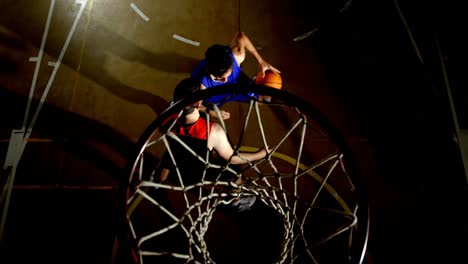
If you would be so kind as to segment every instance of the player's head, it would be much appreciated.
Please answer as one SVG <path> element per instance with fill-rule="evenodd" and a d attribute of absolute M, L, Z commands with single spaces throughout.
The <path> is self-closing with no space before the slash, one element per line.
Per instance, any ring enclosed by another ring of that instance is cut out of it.
<path fill-rule="evenodd" d="M 231 47 L 222 45 L 216 44 L 208 48 L 205 54 L 205 57 L 207 73 L 209 74 L 212 80 L 224 83 L 232 72 L 232 67 L 233 59 L 231 55 Z"/>
<path fill-rule="evenodd" d="M 173 101 L 177 101 L 184 98 L 184 97 L 189 96 L 194 94 L 200 90 L 200 83 L 195 79 L 189 77 L 184 79 L 178 83 L 174 91 L 173 96 Z M 197 107 L 200 105 L 201 101 L 197 101 L 197 102 L 188 106 L 184 109 L 184 114 L 188 114 L 192 113 L 195 109 Z"/>

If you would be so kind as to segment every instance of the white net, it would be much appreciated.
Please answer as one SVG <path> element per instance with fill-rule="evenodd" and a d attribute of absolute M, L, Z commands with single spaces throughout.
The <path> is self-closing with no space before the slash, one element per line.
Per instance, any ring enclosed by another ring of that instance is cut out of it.
<path fill-rule="evenodd" d="M 200 147 L 171 131 L 171 126 L 181 117 L 183 105 L 160 118 L 151 129 L 138 156 L 130 178 L 127 194 L 126 216 L 138 263 L 360 263 L 365 248 L 368 219 L 360 218 L 359 213 L 367 210 L 367 205 L 362 203 L 357 188 L 349 172 L 349 162 L 344 152 L 326 128 L 315 120 L 315 114 L 291 104 L 289 97 L 272 103 L 262 104 L 253 99 L 250 103 L 229 102 L 223 108 L 231 111 L 231 118 L 225 122 L 217 120 L 224 128 L 235 151 L 255 152 L 260 146 L 272 146 L 272 152 L 263 159 L 243 165 L 233 165 L 228 161 L 222 161 L 204 145 Z M 161 182 L 164 160 L 171 164 L 167 179 Z"/>

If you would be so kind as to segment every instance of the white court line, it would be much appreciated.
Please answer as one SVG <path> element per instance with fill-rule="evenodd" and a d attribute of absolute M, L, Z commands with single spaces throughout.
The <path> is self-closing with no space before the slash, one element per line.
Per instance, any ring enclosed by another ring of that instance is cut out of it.
<path fill-rule="evenodd" d="M 143 13 L 134 3 L 131 3 L 130 5 L 135 12 L 143 19 L 146 21 L 149 21 L 150 18 Z"/>
<path fill-rule="evenodd" d="M 29 62 L 37 62 L 38 61 L 38 57 L 30 57 L 29 60 Z"/>
<path fill-rule="evenodd" d="M 36 67 L 26 111 L 22 131 L 27 131 L 22 143 L 22 145 L 15 155 L 17 156 L 12 167 L 4 188 L 6 193 L 0 225 L 0 240 L 2 239 L 11 197 L 12 187 L 13 186 L 16 174 L 16 169 L 32 132 L 32 128 L 36 121 L 40 111 L 60 65 L 75 29 L 87 3 L 88 0 L 81 0 L 76 2 L 81 5 L 81 6 L 59 56 L 58 60 L 54 63 L 54 68 L 44 91 L 38 106 L 29 126 L 28 130 L 25 130 L 28 115 L 32 97 L 36 82 L 39 69 L 39 65 L 43 54 L 43 50 L 49 29 L 50 22 L 53 10 L 55 4 L 55 0 L 51 0 L 51 4 L 41 45 L 38 57 L 37 58 Z"/>
<path fill-rule="evenodd" d="M 3 233 L 4 233 L 7 216 L 8 211 L 9 209 L 9 205 L 11 197 L 11 193 L 13 184 L 16 174 L 16 167 L 12 167 L 8 177 L 6 183 L 2 192 L 2 198 L 4 193 L 6 193 L 3 204 L 4 205 L 2 213 L 2 217 L 0 223 L 0 239 L 3 239 Z"/>
<path fill-rule="evenodd" d="M 189 44 L 196 46 L 199 46 L 200 44 L 201 43 L 185 38 L 180 36 L 176 34 L 175 35 L 174 33 L 173 38 L 186 43 Z"/>
<path fill-rule="evenodd" d="M 65 42 L 58 59 L 54 65 L 54 68 L 41 98 L 40 102 L 32 119 L 28 130 L 25 130 L 28 114 L 31 102 L 31 100 L 28 101 L 27 110 L 25 114 L 25 118 L 22 131 L 27 131 L 20 148 L 15 154 L 16 158 L 10 172 L 3 190 L 2 193 L 2 201 L 3 199 L 3 194 L 6 192 L 4 199 L 2 217 L 0 223 L 0 241 L 2 239 L 11 197 L 12 187 L 13 186 L 16 174 L 16 169 L 32 132 L 32 128 L 36 121 L 40 111 L 60 65 L 75 29 L 87 3 L 88 0 L 81 0 L 76 2 L 82 5 L 81 6 Z M 37 58 L 36 67 L 29 97 L 31 99 L 36 82 L 39 66 L 42 56 L 44 46 L 48 31 L 55 1 L 56 0 L 51 0 L 51 4 L 42 41 L 38 57 Z"/>
<path fill-rule="evenodd" d="M 38 105 L 35 113 L 31 120 L 31 122 L 24 139 L 23 145 L 17 161 L 16 160 L 16 164 L 18 164 L 26 146 L 31 133 L 39 114 L 42 107 L 52 84 L 54 80 L 56 74 L 60 66 L 71 39 L 76 29 L 78 23 L 86 6 L 88 0 L 81 1 L 76 2 L 81 4 L 80 8 L 72 26 L 59 56 L 55 63 L 54 68 L 49 79 L 45 89 Z"/>
<path fill-rule="evenodd" d="M 319 30 L 316 28 L 314 29 L 313 30 L 306 33 L 300 36 L 293 39 L 293 41 L 297 42 L 298 41 L 299 41 L 308 37 L 317 31 Z"/>
<path fill-rule="evenodd" d="M 48 66 L 54 67 L 56 63 L 57 62 L 49 61 L 48 64 Z"/>
<path fill-rule="evenodd" d="M 47 37 L 49 29 L 51 18 L 52 16 L 55 3 L 55 0 L 51 0 L 49 11 L 47 18 L 45 27 L 44 32 L 41 43 L 39 53 L 37 57 L 30 58 L 29 61 L 34 61 L 31 59 L 35 59 L 36 65 L 30 89 L 30 92 L 25 112 L 22 126 L 23 130 L 25 130 L 26 124 L 30 110 L 32 100 L 36 84 L 40 66 L 40 62 L 42 58 L 43 54 L 43 52 Z"/>

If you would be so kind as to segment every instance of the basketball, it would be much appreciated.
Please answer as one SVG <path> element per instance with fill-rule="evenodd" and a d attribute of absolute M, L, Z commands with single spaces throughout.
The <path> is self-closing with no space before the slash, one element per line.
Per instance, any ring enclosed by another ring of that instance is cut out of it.
<path fill-rule="evenodd" d="M 262 75 L 262 71 L 259 72 L 256 76 L 255 80 L 255 84 L 258 84 L 266 86 L 277 89 L 282 89 L 282 80 L 281 75 L 274 73 L 273 71 L 267 70 L 264 77 Z"/>

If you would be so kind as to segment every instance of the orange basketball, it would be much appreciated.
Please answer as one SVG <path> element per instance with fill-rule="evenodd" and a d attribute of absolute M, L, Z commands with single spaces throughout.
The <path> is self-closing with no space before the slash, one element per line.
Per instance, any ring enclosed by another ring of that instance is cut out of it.
<path fill-rule="evenodd" d="M 270 87 L 277 89 L 282 89 L 282 80 L 281 75 L 274 73 L 273 71 L 267 70 L 264 77 L 262 76 L 262 72 L 260 71 L 256 76 L 255 80 L 255 84 L 258 84 Z"/>

